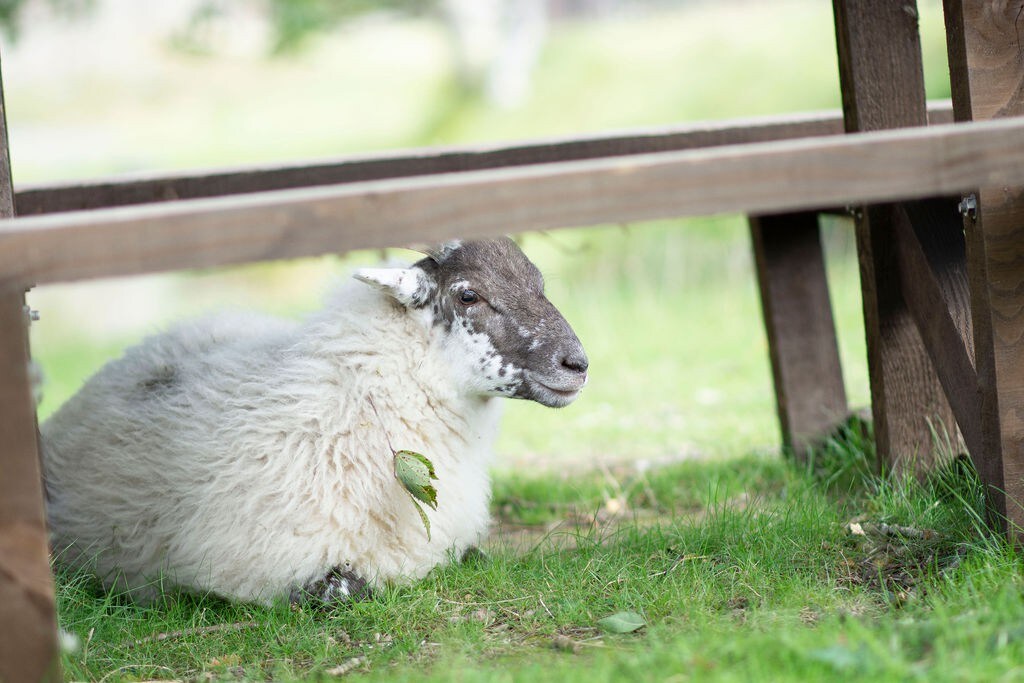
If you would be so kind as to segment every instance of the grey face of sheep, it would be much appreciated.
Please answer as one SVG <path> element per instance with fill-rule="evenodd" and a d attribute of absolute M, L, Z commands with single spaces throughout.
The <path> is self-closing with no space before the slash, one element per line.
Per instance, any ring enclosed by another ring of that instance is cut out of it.
<path fill-rule="evenodd" d="M 411 311 L 423 315 L 429 325 L 443 332 L 443 350 L 461 387 L 468 393 L 489 396 L 503 396 L 533 400 L 548 406 L 561 407 L 573 402 L 587 381 L 588 361 L 581 343 L 565 319 L 544 295 L 544 281 L 539 271 L 511 239 L 451 242 L 431 252 L 430 256 L 407 268 L 362 269 L 355 274 L 358 279 L 383 289 Z"/>

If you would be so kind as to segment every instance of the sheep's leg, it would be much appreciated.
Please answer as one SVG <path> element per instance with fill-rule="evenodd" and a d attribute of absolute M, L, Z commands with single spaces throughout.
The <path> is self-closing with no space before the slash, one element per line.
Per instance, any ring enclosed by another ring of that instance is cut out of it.
<path fill-rule="evenodd" d="M 344 602 L 369 600 L 372 596 L 372 592 L 366 580 L 360 577 L 347 566 L 332 568 L 324 577 L 310 582 L 303 586 L 292 590 L 289 601 L 293 604 L 312 603 L 324 606 Z"/>
<path fill-rule="evenodd" d="M 469 546 L 462 554 L 460 560 L 460 564 L 469 564 L 474 565 L 486 563 L 489 559 L 488 554 L 476 546 Z"/>

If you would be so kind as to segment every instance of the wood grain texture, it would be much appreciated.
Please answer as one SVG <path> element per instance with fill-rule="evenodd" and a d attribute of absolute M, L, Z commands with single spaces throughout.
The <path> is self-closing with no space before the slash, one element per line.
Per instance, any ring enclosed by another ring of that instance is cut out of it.
<path fill-rule="evenodd" d="M 990 503 L 997 523 L 1008 526 L 1012 536 L 1020 543 L 1024 524 L 1024 391 L 1024 261 L 1024 187 L 1019 183 L 979 184 L 977 217 L 964 222 L 971 290 L 976 362 L 979 385 L 983 440 L 981 453 L 973 454 L 976 467 L 988 487 Z M 1024 100 L 1021 89 L 1024 78 L 1024 54 L 1021 47 L 1024 11 L 1024 2 L 945 0 L 944 5 L 955 116 L 961 120 L 1024 115 Z"/>
<path fill-rule="evenodd" d="M 35 415 L 28 370 L 28 322 L 24 310 L 24 288 L 0 287 L 0 682 L 60 680 L 57 661 L 56 618 L 53 580 L 50 571 Z M 8 143 L 0 84 L 0 215 L 13 216 Z"/>
<path fill-rule="evenodd" d="M 25 681 L 58 680 L 54 586 L 50 570 L 35 422 L 28 373 L 27 326 L 22 292 L 7 289 L 0 292 L 0 437 L 0 634 L 0 681 Z"/>
<path fill-rule="evenodd" d="M 845 127 L 848 132 L 860 132 L 927 124 L 926 107 L 916 4 L 913 0 L 833 0 Z"/>
<path fill-rule="evenodd" d="M 959 207 L 960 197 L 939 197 L 905 202 L 900 205 L 916 238 L 916 249 L 926 260 L 933 280 L 941 294 L 940 304 L 945 307 L 944 317 L 949 320 L 965 356 L 972 367 L 974 362 L 974 343 L 963 223 Z"/>
<path fill-rule="evenodd" d="M 995 0 L 945 1 L 944 5 L 946 15 L 947 39 L 951 57 L 955 56 L 959 60 L 966 56 L 967 64 L 951 65 L 951 78 L 955 81 L 953 89 L 955 119 L 962 121 L 983 120 L 1021 114 L 1020 103 L 1024 94 L 1024 72 L 1020 69 L 1024 56 L 1024 14 L 1021 1 Z"/>
<path fill-rule="evenodd" d="M 673 127 L 512 144 L 412 150 L 347 159 L 310 161 L 267 168 L 255 167 L 213 170 L 176 175 L 131 177 L 47 186 L 19 188 L 16 194 L 18 216 L 254 192 L 432 174 L 458 172 L 614 156 L 640 154 L 814 136 L 833 135 L 844 132 L 841 112 L 823 112 L 693 124 Z M 952 123 L 952 107 L 947 101 L 932 104 L 929 118 L 932 123 Z"/>
<path fill-rule="evenodd" d="M 1024 119 L 979 124 L 934 126 L 918 129 L 735 146 L 359 183 L 13 219 L 0 221 L 0 282 L 50 282 L 305 256 L 332 252 L 533 230 L 717 213 L 774 213 L 856 203 L 958 193 L 964 186 L 1024 182 Z"/>
<path fill-rule="evenodd" d="M 720 122 L 695 123 L 683 126 L 501 145 L 497 144 L 414 150 L 369 155 L 355 158 L 311 161 L 268 168 L 253 167 L 206 171 L 192 174 L 93 181 L 62 186 L 18 189 L 18 215 L 24 215 L 253 192 L 525 165 L 677 150 L 780 139 L 842 133 L 842 121 L 836 111 Z"/>
<path fill-rule="evenodd" d="M 847 415 L 848 409 L 822 252 L 817 213 L 801 213 L 751 217 L 750 221 L 763 315 L 769 344 L 777 408 L 784 444 L 801 462 L 806 460 L 808 449 L 821 443 Z"/>
<path fill-rule="evenodd" d="M 956 424 L 922 340 L 902 295 L 894 232 L 895 207 L 889 204 L 865 208 L 856 223 L 876 443 L 881 464 L 896 472 L 912 471 L 921 476 L 933 466 L 936 452 L 932 431 L 956 437 Z M 853 132 L 926 125 L 927 119 L 916 4 L 911 0 L 833 0 L 846 130 Z"/>
<path fill-rule="evenodd" d="M 894 214 L 901 289 L 954 414 L 969 453 L 981 452 L 982 442 L 977 375 L 974 367 L 970 299 L 961 219 L 955 199 L 932 199 L 902 204 Z M 950 440 L 953 447 L 960 450 L 954 434 Z"/>

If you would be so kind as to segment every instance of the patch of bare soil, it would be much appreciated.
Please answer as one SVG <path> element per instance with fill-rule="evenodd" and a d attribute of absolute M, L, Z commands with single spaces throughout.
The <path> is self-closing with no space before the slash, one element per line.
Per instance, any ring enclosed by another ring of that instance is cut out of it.
<path fill-rule="evenodd" d="M 570 508 L 562 518 L 539 524 L 527 524 L 499 517 L 492 520 L 489 537 L 485 544 L 487 550 L 511 551 L 519 556 L 540 548 L 566 550 L 575 549 L 583 538 L 605 543 L 614 538 L 623 528 L 646 527 L 679 519 L 679 515 L 666 513 L 648 509 L 637 509 L 611 513 L 603 506 L 597 513 L 586 513 Z"/>
<path fill-rule="evenodd" d="M 963 548 L 953 546 L 935 530 L 870 521 L 867 517 L 856 517 L 845 525 L 854 551 L 842 565 L 843 573 L 838 580 L 839 585 L 861 585 L 882 593 L 899 605 L 918 596 L 921 591 L 920 579 L 931 571 L 948 572 L 959 566 L 963 556 Z"/>
<path fill-rule="evenodd" d="M 641 498 L 650 505 L 630 505 L 624 497 L 609 497 L 598 507 L 585 509 L 571 505 L 562 506 L 557 518 L 543 523 L 529 524 L 517 519 L 509 510 L 500 510 L 492 520 L 489 536 L 483 547 L 488 551 L 510 551 L 518 556 L 537 549 L 573 550 L 582 542 L 607 544 L 625 529 L 647 528 L 686 521 L 697 523 L 709 513 L 706 508 L 681 509 L 664 507 L 647 498 Z M 724 506 L 738 510 L 745 509 L 749 500 L 748 494 L 742 493 L 726 502 Z"/>

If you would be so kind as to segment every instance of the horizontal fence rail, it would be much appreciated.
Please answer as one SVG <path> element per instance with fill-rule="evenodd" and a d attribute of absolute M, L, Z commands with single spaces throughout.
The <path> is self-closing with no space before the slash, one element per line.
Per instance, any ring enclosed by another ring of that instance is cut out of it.
<path fill-rule="evenodd" d="M 923 127 L 852 135 L 782 141 L 367 182 L 0 220 L 0 283 L 40 283 L 229 264 L 434 241 L 454 236 L 475 237 L 521 231 L 724 213 L 770 213 L 952 194 L 979 186 L 1024 185 L 1024 117 L 987 122 Z"/>
<path fill-rule="evenodd" d="M 394 152 L 363 157 L 297 163 L 268 168 L 256 167 L 210 170 L 173 175 L 127 177 L 48 186 L 18 188 L 14 201 L 19 216 L 256 192 L 434 174 L 682 150 L 787 139 L 843 134 L 843 119 L 840 111 L 830 111 L 689 124 L 665 128 L 635 130 L 513 144 L 481 145 Z M 933 102 L 928 110 L 931 123 L 950 123 L 953 119 L 950 101 Z"/>

